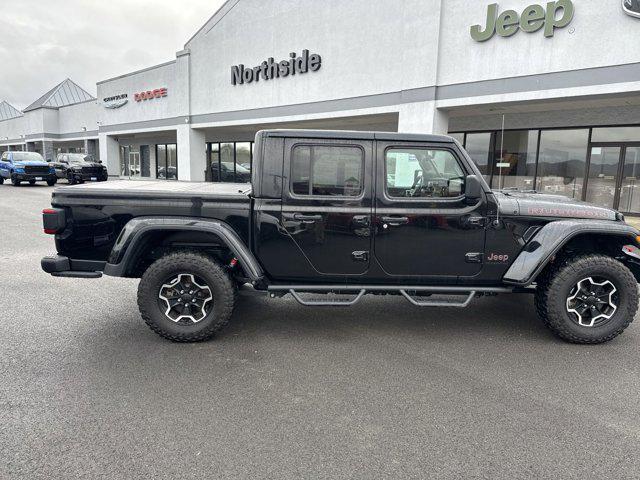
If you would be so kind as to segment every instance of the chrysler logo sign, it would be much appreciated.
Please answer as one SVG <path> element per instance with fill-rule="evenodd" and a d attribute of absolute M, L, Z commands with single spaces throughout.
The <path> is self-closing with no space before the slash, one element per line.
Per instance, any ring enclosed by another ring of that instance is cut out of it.
<path fill-rule="evenodd" d="M 117 109 L 123 106 L 128 103 L 128 95 L 126 94 L 114 95 L 116 96 L 108 97 L 103 99 L 103 104 L 105 108 L 110 109 Z"/>
<path fill-rule="evenodd" d="M 629 15 L 635 17 L 640 18 L 640 0 L 622 0 L 623 11 Z"/>

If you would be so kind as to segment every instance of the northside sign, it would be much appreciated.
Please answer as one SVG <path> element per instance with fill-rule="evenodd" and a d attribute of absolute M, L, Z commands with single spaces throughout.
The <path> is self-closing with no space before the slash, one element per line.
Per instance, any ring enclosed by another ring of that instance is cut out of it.
<path fill-rule="evenodd" d="M 498 15 L 498 4 L 494 3 L 488 6 L 486 26 L 476 25 L 471 27 L 471 37 L 478 42 L 483 42 L 492 38 L 496 33 L 502 37 L 509 37 L 517 33 L 520 29 L 528 33 L 532 33 L 544 28 L 544 37 L 553 37 L 556 28 L 566 27 L 573 19 L 575 9 L 572 0 L 558 0 L 547 3 L 546 9 L 540 5 L 531 5 L 526 7 L 520 16 L 516 10 L 506 10 Z"/>
<path fill-rule="evenodd" d="M 302 54 L 299 58 L 295 52 L 290 53 L 290 59 L 276 62 L 273 57 L 252 68 L 246 68 L 244 64 L 231 67 L 231 81 L 232 85 L 241 85 L 260 81 L 261 78 L 266 81 L 278 78 L 318 71 L 322 65 L 322 59 L 320 55 L 316 54 L 310 54 L 309 50 L 303 50 Z"/>

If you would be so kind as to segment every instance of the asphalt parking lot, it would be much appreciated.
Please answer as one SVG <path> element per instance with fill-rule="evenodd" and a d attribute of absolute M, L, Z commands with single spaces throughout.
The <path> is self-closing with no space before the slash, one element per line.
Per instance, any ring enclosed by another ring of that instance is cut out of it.
<path fill-rule="evenodd" d="M 40 210 L 48 205 L 51 187 L 18 187 L 0 186 L 0 299 L 0 478 L 263 478 L 286 479 L 315 478 L 640 478 L 640 321 L 610 344 L 592 347 L 568 345 L 556 339 L 536 320 L 530 296 L 519 295 L 478 299 L 469 310 L 419 310 L 400 298 L 373 297 L 350 309 L 305 309 L 290 299 L 272 300 L 245 291 L 228 329 L 211 342 L 187 345 L 169 343 L 151 332 L 140 319 L 135 302 L 137 281 L 108 278 L 97 280 L 54 279 L 40 271 L 39 258 L 54 251 L 52 238 L 41 233 Z"/>

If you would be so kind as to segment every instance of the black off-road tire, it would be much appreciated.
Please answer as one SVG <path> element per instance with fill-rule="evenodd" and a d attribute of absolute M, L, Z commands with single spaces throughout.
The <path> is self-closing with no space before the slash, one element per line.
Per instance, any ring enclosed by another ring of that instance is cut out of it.
<path fill-rule="evenodd" d="M 634 276 L 626 266 L 617 260 L 606 255 L 591 254 L 572 258 L 562 258 L 539 278 L 535 298 L 535 306 L 538 315 L 543 322 L 555 335 L 568 342 L 579 344 L 599 344 L 607 342 L 621 334 L 633 321 L 638 309 L 638 285 Z M 618 291 L 618 307 L 609 321 L 600 326 L 588 327 L 579 325 L 567 310 L 567 299 L 573 287 L 583 279 L 590 277 L 603 277 L 612 282 Z"/>
<path fill-rule="evenodd" d="M 50 179 L 46 181 L 47 185 L 51 187 L 57 184 L 57 178 L 53 179 Z"/>
<path fill-rule="evenodd" d="M 36 181 L 34 180 L 29 180 L 29 185 L 35 185 L 36 183 Z"/>
<path fill-rule="evenodd" d="M 3 185 L 5 180 L 3 176 L 2 178 L 0 175 L 0 185 Z"/>
<path fill-rule="evenodd" d="M 21 181 L 16 179 L 16 178 L 12 176 L 11 178 L 11 182 L 13 186 L 17 187 L 21 185 Z"/>
<path fill-rule="evenodd" d="M 143 275 L 138 288 L 138 304 L 142 317 L 152 330 L 163 337 L 176 342 L 198 342 L 208 340 L 227 325 L 231 317 L 236 299 L 236 291 L 234 283 L 225 270 L 213 259 L 207 255 L 195 252 L 175 252 L 167 255 L 159 259 L 150 266 Z M 181 274 L 191 274 L 201 278 L 205 281 L 211 290 L 213 297 L 213 307 L 205 317 L 197 323 L 186 325 L 176 323 L 168 318 L 158 304 L 158 296 L 162 287 L 170 277 Z"/>
<path fill-rule="evenodd" d="M 77 184 L 76 183 L 75 176 L 70 173 L 68 173 L 67 176 L 67 180 L 68 184 L 73 185 Z"/>

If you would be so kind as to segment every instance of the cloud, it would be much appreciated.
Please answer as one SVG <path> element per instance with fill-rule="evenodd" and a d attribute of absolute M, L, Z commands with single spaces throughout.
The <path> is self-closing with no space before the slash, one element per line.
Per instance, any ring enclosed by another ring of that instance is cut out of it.
<path fill-rule="evenodd" d="M 0 101 L 6 100 L 21 110 L 65 78 L 70 78 L 91 93 L 95 95 L 95 83 L 101 80 L 174 59 L 175 52 L 181 50 L 186 42 L 224 2 L 224 0 L 191 0 L 180 2 L 165 0 L 111 0 L 104 2 L 81 0 L 0 0 L 2 4 L 2 36 L 0 40 L 0 62 L 2 73 L 0 85 Z"/>

